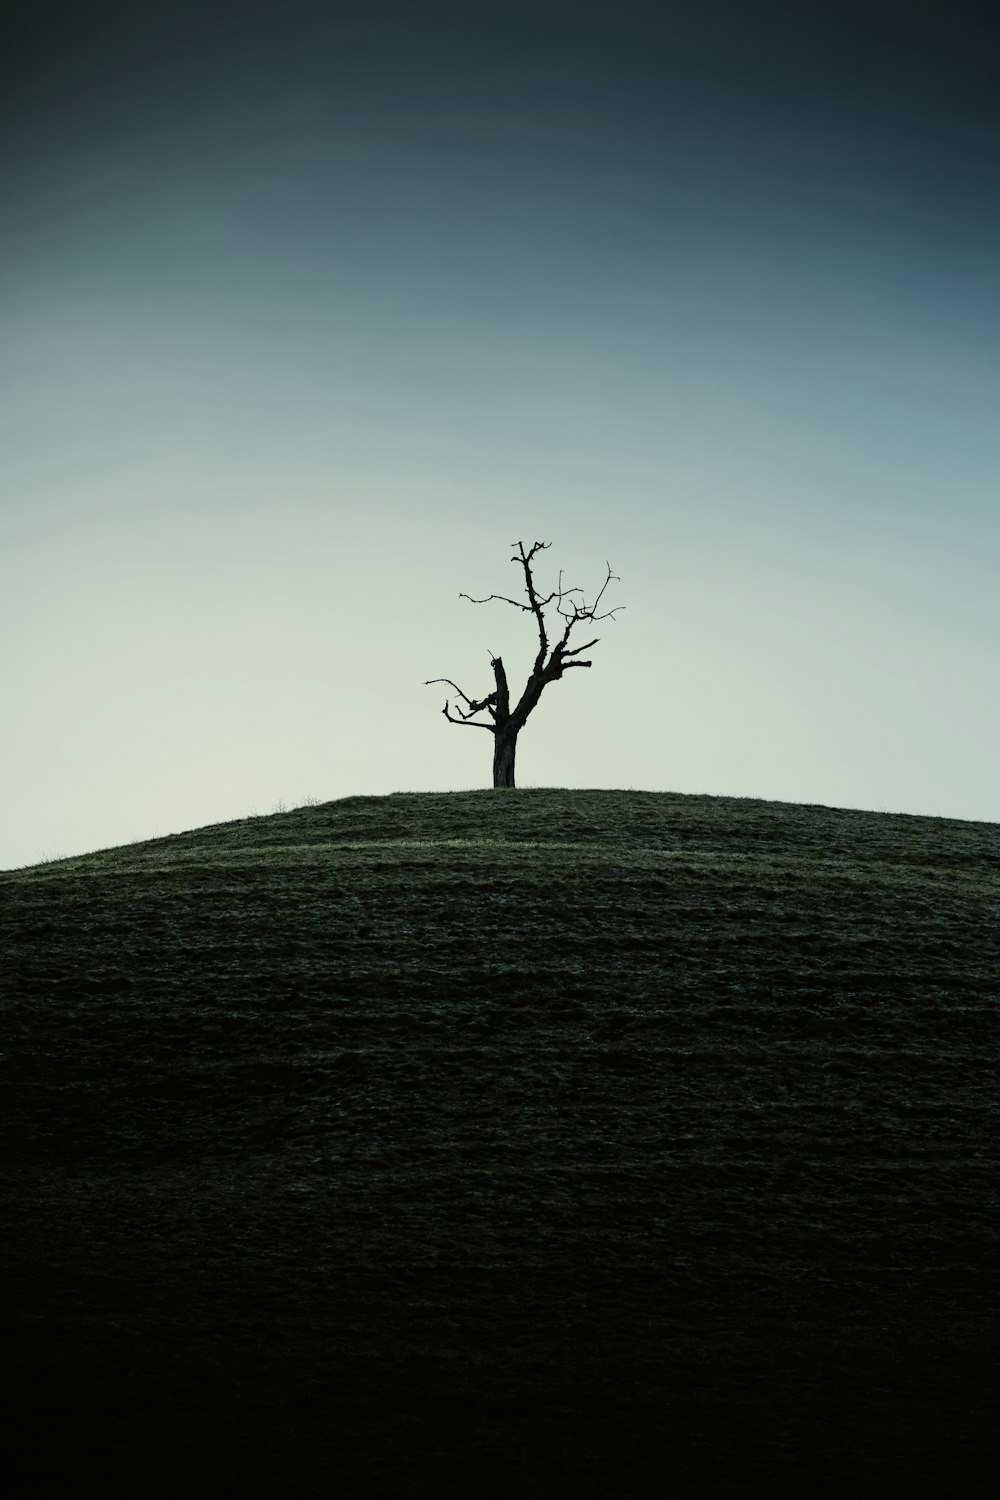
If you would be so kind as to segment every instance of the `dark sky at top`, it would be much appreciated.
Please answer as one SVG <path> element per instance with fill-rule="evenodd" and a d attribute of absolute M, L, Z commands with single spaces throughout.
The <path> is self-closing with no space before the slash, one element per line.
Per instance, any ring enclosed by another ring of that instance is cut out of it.
<path fill-rule="evenodd" d="M 919 330 L 925 349 L 960 346 L 962 359 L 994 344 L 1000 214 L 1000 38 L 979 12 L 965 5 L 874 0 L 669 5 L 431 0 L 381 3 L 134 3 L 130 0 L 27 0 L 6 10 L 2 66 L 0 294 L 18 306 L 60 296 L 78 312 L 102 296 L 133 322 L 200 307 L 222 348 L 257 321 L 260 339 L 308 340 L 322 318 L 345 346 L 357 307 L 371 309 L 353 347 L 357 361 L 395 337 L 410 311 L 440 332 L 484 318 L 493 329 L 548 327 L 554 340 L 588 330 L 650 368 L 670 349 L 721 373 L 726 350 L 818 350 L 845 339 L 842 364 L 889 324 L 898 351 Z"/>
<path fill-rule="evenodd" d="M 1000 117 L 1000 29 L 963 5 L 847 0 L 835 4 L 727 3 L 700 6 L 572 3 L 433 3 L 221 4 L 191 0 L 137 5 L 128 0 L 27 0 L 7 7 L 2 55 L 3 159 L 7 171 L 41 166 L 52 155 L 128 131 L 164 151 L 166 137 L 190 148 L 189 169 L 200 166 L 186 130 L 200 127 L 206 147 L 219 149 L 227 109 L 271 111 L 292 99 L 312 103 L 314 126 L 421 138 L 444 145 L 451 130 L 482 146 L 573 146 L 645 164 L 663 147 L 715 145 L 746 156 L 816 151 L 815 169 L 820 176 L 842 167 L 939 186 L 951 199 L 986 197 L 997 182 Z"/>
<path fill-rule="evenodd" d="M 638 279 L 681 254 L 692 261 L 740 248 L 789 274 L 843 251 L 867 276 L 910 285 L 913 303 L 939 297 L 930 284 L 943 274 L 976 279 L 977 287 L 952 310 L 960 324 L 980 322 L 983 277 L 989 282 L 1000 225 L 1000 44 L 996 32 L 965 5 L 875 0 L 709 4 L 451 3 L 249 3 L 27 0 L 8 9 L 0 65 L 0 171 L 5 205 L 0 264 L 8 289 L 58 263 L 116 268 L 122 278 L 178 276 L 184 259 L 225 297 L 227 276 L 205 240 L 207 219 L 225 220 L 233 275 L 292 258 L 307 279 L 335 246 L 343 273 L 409 285 L 442 306 L 465 286 L 468 303 L 530 306 L 543 284 L 556 305 L 565 273 L 591 301 L 604 266 Z M 736 320 L 763 289 L 744 287 L 729 311 Z"/>
<path fill-rule="evenodd" d="M 554 260 L 624 246 L 641 259 L 680 245 L 756 244 L 763 254 L 841 243 L 896 258 L 991 254 L 1000 222 L 1000 31 L 963 5 L 867 0 L 714 4 L 464 3 L 249 3 L 26 0 L 7 9 L 0 61 L 0 170 L 6 207 L 0 271 L 22 268 L 79 238 L 81 255 L 146 200 L 179 222 L 195 197 L 239 219 L 247 238 L 299 249 L 330 241 L 333 216 L 344 245 L 353 234 L 387 260 L 416 235 L 424 260 L 444 264 L 431 241 L 450 226 L 515 261 L 529 238 Z"/>

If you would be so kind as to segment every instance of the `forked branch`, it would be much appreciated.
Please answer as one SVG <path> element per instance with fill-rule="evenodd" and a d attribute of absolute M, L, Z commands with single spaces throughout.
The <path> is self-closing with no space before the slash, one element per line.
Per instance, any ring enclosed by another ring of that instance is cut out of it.
<path fill-rule="evenodd" d="M 495 692 L 481 700 L 473 700 L 450 679 L 441 678 L 426 680 L 424 685 L 432 685 L 436 683 L 444 683 L 452 687 L 464 703 L 468 705 L 468 713 L 464 713 L 459 707 L 457 717 L 450 712 L 451 702 L 446 700 L 443 712 L 450 722 L 461 724 L 469 724 L 473 727 L 482 727 L 492 731 L 494 725 L 480 721 L 474 723 L 474 716 L 486 709 L 495 720 L 496 714 L 494 706 L 497 696 Z"/>

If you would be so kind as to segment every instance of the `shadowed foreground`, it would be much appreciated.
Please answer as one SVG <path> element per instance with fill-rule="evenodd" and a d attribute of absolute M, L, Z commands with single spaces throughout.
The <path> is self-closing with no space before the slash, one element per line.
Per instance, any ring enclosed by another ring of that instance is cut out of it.
<path fill-rule="evenodd" d="M 878 1493 L 897 1483 L 953 1494 L 991 1494 L 1000 1463 L 997 1435 L 1000 829 L 990 825 L 672 794 L 531 791 L 355 798 L 0 875 L 5 1233 L 7 1411 L 33 1462 L 35 1492 L 81 1477 L 110 1494 L 449 1492 L 755 1494 L 770 1486 L 807 1494 Z"/>

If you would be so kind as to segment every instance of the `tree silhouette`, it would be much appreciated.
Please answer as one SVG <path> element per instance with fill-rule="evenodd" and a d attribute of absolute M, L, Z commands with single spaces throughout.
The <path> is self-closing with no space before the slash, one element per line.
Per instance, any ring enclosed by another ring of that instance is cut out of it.
<path fill-rule="evenodd" d="M 613 619 L 623 605 L 597 613 L 609 582 L 618 580 L 607 563 L 607 575 L 592 604 L 588 605 L 580 588 L 564 588 L 560 571 L 556 588 L 543 598 L 539 594 L 531 567 L 536 556 L 551 544 L 536 541 L 527 551 L 523 542 L 516 542 L 517 552 L 510 560 L 523 568 L 527 602 L 493 594 L 479 600 L 463 593 L 458 596 L 480 605 L 497 599 L 534 616 L 540 642 L 531 672 L 515 708 L 511 708 L 508 681 L 501 657 L 490 654 L 496 689 L 480 700 L 470 698 L 449 678 L 430 679 L 424 684 L 445 683 L 454 689 L 460 701 L 446 700 L 443 713 L 450 723 L 485 729 L 494 736 L 493 783 L 495 788 L 515 786 L 515 755 L 518 736 L 548 685 L 562 678 L 566 669 L 591 667 L 591 660 L 579 660 L 580 654 L 598 643 L 598 637 L 572 648 L 569 644 L 573 630 L 582 623 Z M 559 624 L 552 628 L 552 614 L 558 616 Z"/>

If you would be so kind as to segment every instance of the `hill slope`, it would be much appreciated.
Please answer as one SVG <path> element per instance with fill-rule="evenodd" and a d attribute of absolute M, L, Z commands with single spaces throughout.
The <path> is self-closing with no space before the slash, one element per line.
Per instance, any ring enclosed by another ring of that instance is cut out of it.
<path fill-rule="evenodd" d="M 529 1494 L 643 1492 L 668 1474 L 673 1493 L 755 1493 L 762 1485 L 879 1487 L 904 1477 L 971 1486 L 995 1462 L 998 1056 L 1000 829 L 989 825 L 671 794 L 531 790 L 350 799 L 1 875 L 5 1175 L 12 1200 L 4 1253 L 16 1291 L 6 1339 L 21 1425 L 45 1424 L 47 1463 L 82 1462 L 130 1492 L 217 1472 L 302 1494 L 387 1488 L 516 1486 Z"/>

